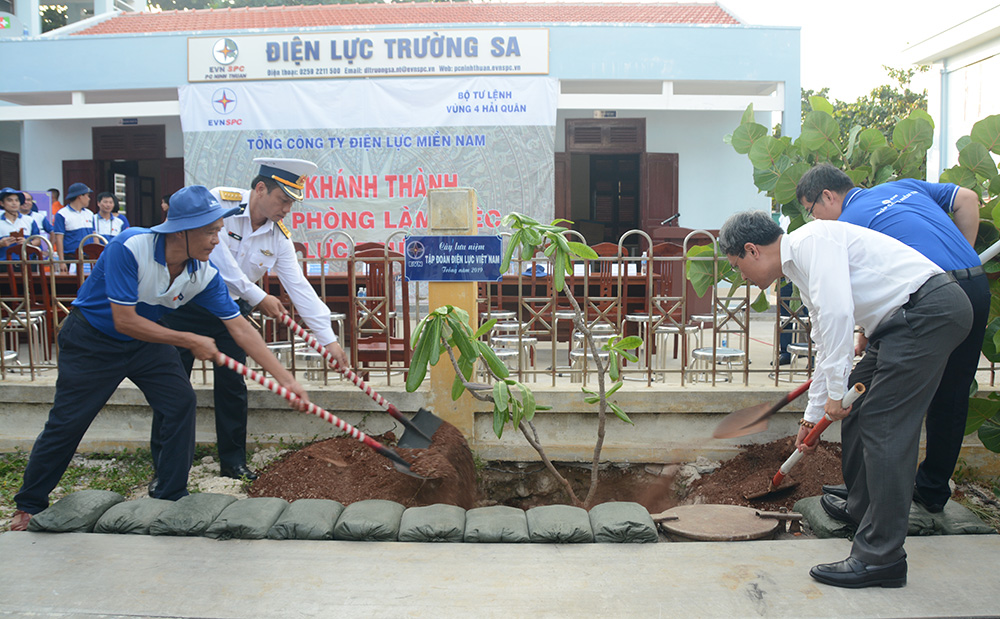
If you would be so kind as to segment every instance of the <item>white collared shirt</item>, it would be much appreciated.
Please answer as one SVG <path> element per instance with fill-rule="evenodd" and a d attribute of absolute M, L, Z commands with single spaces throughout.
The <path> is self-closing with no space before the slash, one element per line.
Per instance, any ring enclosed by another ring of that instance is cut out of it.
<path fill-rule="evenodd" d="M 251 190 L 241 190 L 225 187 L 217 187 L 210 192 L 219 199 L 225 209 L 242 206 L 242 211 L 224 219 L 219 243 L 209 258 L 222 275 L 233 298 L 242 299 L 252 306 L 259 304 L 267 293 L 255 284 L 268 270 L 276 275 L 298 313 L 322 346 L 338 340 L 331 326 L 330 309 L 319 297 L 304 275 L 296 256 L 293 243 L 272 221 L 267 221 L 258 230 L 253 230 L 248 204 Z M 225 200 L 222 195 L 231 196 L 241 194 L 241 200 Z"/>
<path fill-rule="evenodd" d="M 804 303 L 809 309 L 812 327 L 811 336 L 816 346 L 816 366 L 805 416 L 808 421 L 817 421 L 822 418 L 827 398 L 838 400 L 843 398 L 854 357 L 854 326 L 859 325 L 866 334 L 872 334 L 881 322 L 908 301 L 910 295 L 934 275 L 944 271 L 920 253 L 899 241 L 882 233 L 844 222 L 816 220 L 780 237 L 782 271 L 799 289 Z"/>

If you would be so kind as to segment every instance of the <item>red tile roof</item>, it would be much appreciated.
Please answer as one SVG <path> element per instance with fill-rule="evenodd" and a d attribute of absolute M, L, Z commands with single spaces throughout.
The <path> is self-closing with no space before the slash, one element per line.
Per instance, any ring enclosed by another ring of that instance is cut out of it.
<path fill-rule="evenodd" d="M 310 5 L 170 11 L 158 13 L 124 13 L 74 34 L 83 35 L 213 31 L 341 26 L 363 26 L 458 23 L 462 24 L 587 23 L 719 24 L 741 24 L 737 19 L 716 4 L 601 4 L 435 3 Z"/>

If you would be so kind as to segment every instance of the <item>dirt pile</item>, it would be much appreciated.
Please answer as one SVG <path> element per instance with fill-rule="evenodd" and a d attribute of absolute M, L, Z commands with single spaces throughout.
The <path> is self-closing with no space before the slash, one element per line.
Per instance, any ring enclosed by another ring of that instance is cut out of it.
<path fill-rule="evenodd" d="M 794 449 L 794 437 L 787 437 L 769 443 L 743 446 L 745 451 L 724 463 L 718 470 L 694 482 L 689 489 L 688 502 L 741 505 L 767 510 L 775 510 L 781 507 L 791 508 L 798 499 L 820 495 L 822 485 L 843 483 L 841 468 L 841 452 L 839 444 L 822 441 L 814 452 L 807 453 L 791 471 L 786 479 L 797 482 L 797 486 L 774 495 L 755 500 L 746 500 L 745 495 L 766 491 L 772 478 Z"/>
<path fill-rule="evenodd" d="M 412 471 L 428 479 L 419 479 L 397 471 L 391 462 L 354 439 L 341 437 L 324 440 L 287 454 L 269 466 L 251 486 L 248 495 L 252 497 L 279 497 L 290 501 L 302 498 L 320 498 L 337 500 L 345 505 L 366 499 L 384 499 L 398 502 L 407 507 L 446 503 L 469 509 L 475 503 L 476 487 L 474 462 L 468 445 L 461 433 L 452 425 L 443 423 L 434 435 L 431 446 L 426 449 L 397 449 L 398 453 L 412 465 Z M 392 445 L 396 442 L 394 435 L 388 433 L 374 438 L 383 444 Z"/>

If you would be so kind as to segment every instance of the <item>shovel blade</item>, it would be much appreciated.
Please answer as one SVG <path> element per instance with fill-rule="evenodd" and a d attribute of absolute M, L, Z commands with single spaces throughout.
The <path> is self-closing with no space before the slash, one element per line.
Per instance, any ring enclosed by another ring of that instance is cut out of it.
<path fill-rule="evenodd" d="M 414 431 L 410 430 L 405 430 L 397 443 L 399 447 L 413 449 L 425 449 L 429 447 L 434 434 L 443 422 L 443 420 L 422 407 L 415 416 L 410 420 Z"/>
<path fill-rule="evenodd" d="M 776 488 L 770 483 L 766 488 L 760 491 L 751 493 L 745 493 L 744 498 L 751 501 L 766 498 L 783 493 L 799 486 L 798 482 L 793 481 L 789 478 L 785 478 Z"/>
<path fill-rule="evenodd" d="M 719 439 L 740 437 L 759 432 L 767 428 L 772 406 L 765 403 L 730 413 L 718 424 L 713 433 L 713 437 Z"/>

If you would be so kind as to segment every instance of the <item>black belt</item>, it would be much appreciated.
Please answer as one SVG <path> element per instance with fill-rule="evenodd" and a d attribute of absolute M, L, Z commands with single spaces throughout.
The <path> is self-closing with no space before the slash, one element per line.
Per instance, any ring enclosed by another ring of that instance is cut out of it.
<path fill-rule="evenodd" d="M 934 275 L 930 278 L 919 288 L 910 295 L 908 300 L 903 307 L 914 307 L 922 298 L 941 287 L 949 283 L 955 282 L 955 276 L 950 272 L 942 272 Z"/>
<path fill-rule="evenodd" d="M 953 275 L 956 280 L 972 279 L 973 278 L 985 274 L 982 264 L 974 267 L 953 270 L 949 272 Z"/>

